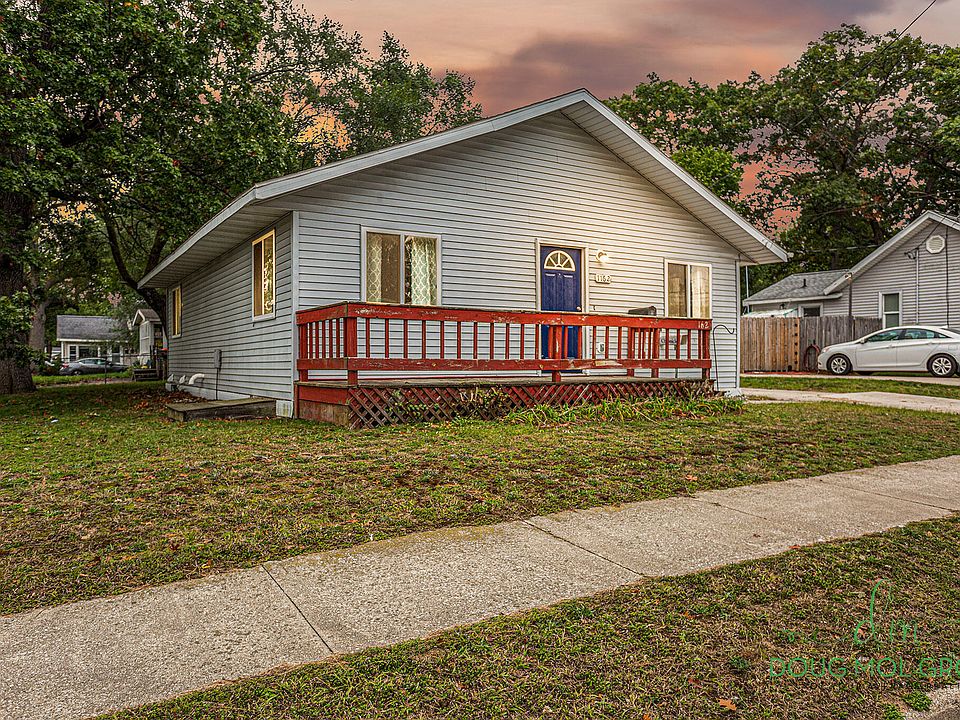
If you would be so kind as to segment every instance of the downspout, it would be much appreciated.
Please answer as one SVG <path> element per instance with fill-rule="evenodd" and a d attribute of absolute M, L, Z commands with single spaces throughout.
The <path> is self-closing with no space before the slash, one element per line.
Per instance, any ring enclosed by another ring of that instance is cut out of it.
<path fill-rule="evenodd" d="M 950 327 L 950 295 L 949 248 L 950 230 L 947 226 L 945 234 L 945 287 L 946 291 L 945 295 L 946 311 L 946 321 L 945 326 Z"/>
<path fill-rule="evenodd" d="M 852 340 L 854 333 L 853 305 L 852 301 L 853 281 L 853 275 L 849 271 L 845 276 L 847 280 L 848 308 L 848 335 Z"/>
<path fill-rule="evenodd" d="M 913 250 L 905 252 L 906 258 L 915 260 L 915 323 L 920 325 L 920 262 L 919 264 L 920 251 L 919 246 Z"/>

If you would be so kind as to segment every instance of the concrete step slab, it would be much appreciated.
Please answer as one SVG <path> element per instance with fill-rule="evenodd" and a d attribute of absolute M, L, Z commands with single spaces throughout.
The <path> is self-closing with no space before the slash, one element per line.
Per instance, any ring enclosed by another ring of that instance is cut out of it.
<path fill-rule="evenodd" d="M 233 419 L 259 417 L 276 417 L 276 400 L 268 398 L 254 397 L 249 398 L 230 400 L 221 400 L 194 402 L 170 403 L 166 405 L 167 415 L 169 419 L 177 421 L 188 421 L 204 419 Z"/>

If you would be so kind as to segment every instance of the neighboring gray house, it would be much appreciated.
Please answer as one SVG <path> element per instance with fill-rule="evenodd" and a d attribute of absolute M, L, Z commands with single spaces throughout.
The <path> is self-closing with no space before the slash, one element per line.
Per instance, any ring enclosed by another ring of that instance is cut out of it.
<path fill-rule="evenodd" d="M 879 318 L 888 327 L 909 323 L 944 326 L 960 324 L 960 219 L 930 211 L 923 214 L 851 269 L 813 273 L 794 274 L 744 299 L 744 308 L 749 314 L 836 315 Z"/>
<path fill-rule="evenodd" d="M 547 269 L 566 268 L 575 285 L 570 312 L 615 313 L 652 305 L 659 315 L 711 318 L 725 327 L 714 334 L 713 367 L 721 388 L 738 388 L 739 267 L 786 260 L 785 252 L 667 158 L 594 96 L 581 90 L 453 130 L 259 184 L 225 207 L 143 280 L 142 285 L 168 292 L 169 383 L 206 397 L 276 397 L 281 415 L 293 412 L 297 311 L 347 300 L 505 310 L 566 310 L 545 303 Z"/>
<path fill-rule="evenodd" d="M 71 361 L 89 357 L 107 357 L 116 362 L 132 362 L 133 357 L 128 348 L 124 348 L 119 338 L 120 336 L 116 319 L 106 316 L 57 315 L 57 342 L 60 347 L 60 358 L 65 361 Z"/>
<path fill-rule="evenodd" d="M 797 273 L 789 276 L 746 298 L 743 303 L 750 315 L 766 315 L 786 317 L 801 317 L 820 316 L 823 312 L 824 304 L 841 299 L 842 293 L 827 294 L 827 289 L 847 274 L 848 270 L 836 270 L 819 272 Z"/>

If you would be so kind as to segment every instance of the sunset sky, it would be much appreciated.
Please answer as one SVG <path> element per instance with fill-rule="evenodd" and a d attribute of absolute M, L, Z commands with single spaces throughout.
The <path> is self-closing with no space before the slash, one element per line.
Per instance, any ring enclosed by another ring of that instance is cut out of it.
<path fill-rule="evenodd" d="M 768 75 L 795 59 L 809 41 L 844 22 L 856 22 L 875 32 L 904 28 L 930 0 L 600 0 L 473 0 L 469 3 L 435 0 L 303 0 L 310 11 L 339 21 L 348 30 L 361 32 L 369 46 L 375 48 L 380 34 L 389 29 L 411 52 L 412 56 L 437 70 L 460 70 L 478 81 L 475 95 L 488 115 L 584 86 L 601 98 L 630 90 L 651 71 L 679 81 L 691 77 L 712 83 L 726 79 L 743 79 L 752 69 Z M 939 0 L 910 31 L 929 41 L 960 45 L 960 0 Z"/>

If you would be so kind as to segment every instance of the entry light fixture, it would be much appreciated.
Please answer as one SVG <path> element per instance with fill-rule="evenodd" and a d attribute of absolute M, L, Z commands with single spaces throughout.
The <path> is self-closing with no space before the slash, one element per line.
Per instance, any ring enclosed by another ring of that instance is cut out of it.
<path fill-rule="evenodd" d="M 601 250 L 596 253 L 596 259 L 598 263 L 602 265 L 606 263 L 610 258 L 610 254 L 603 250 Z"/>

